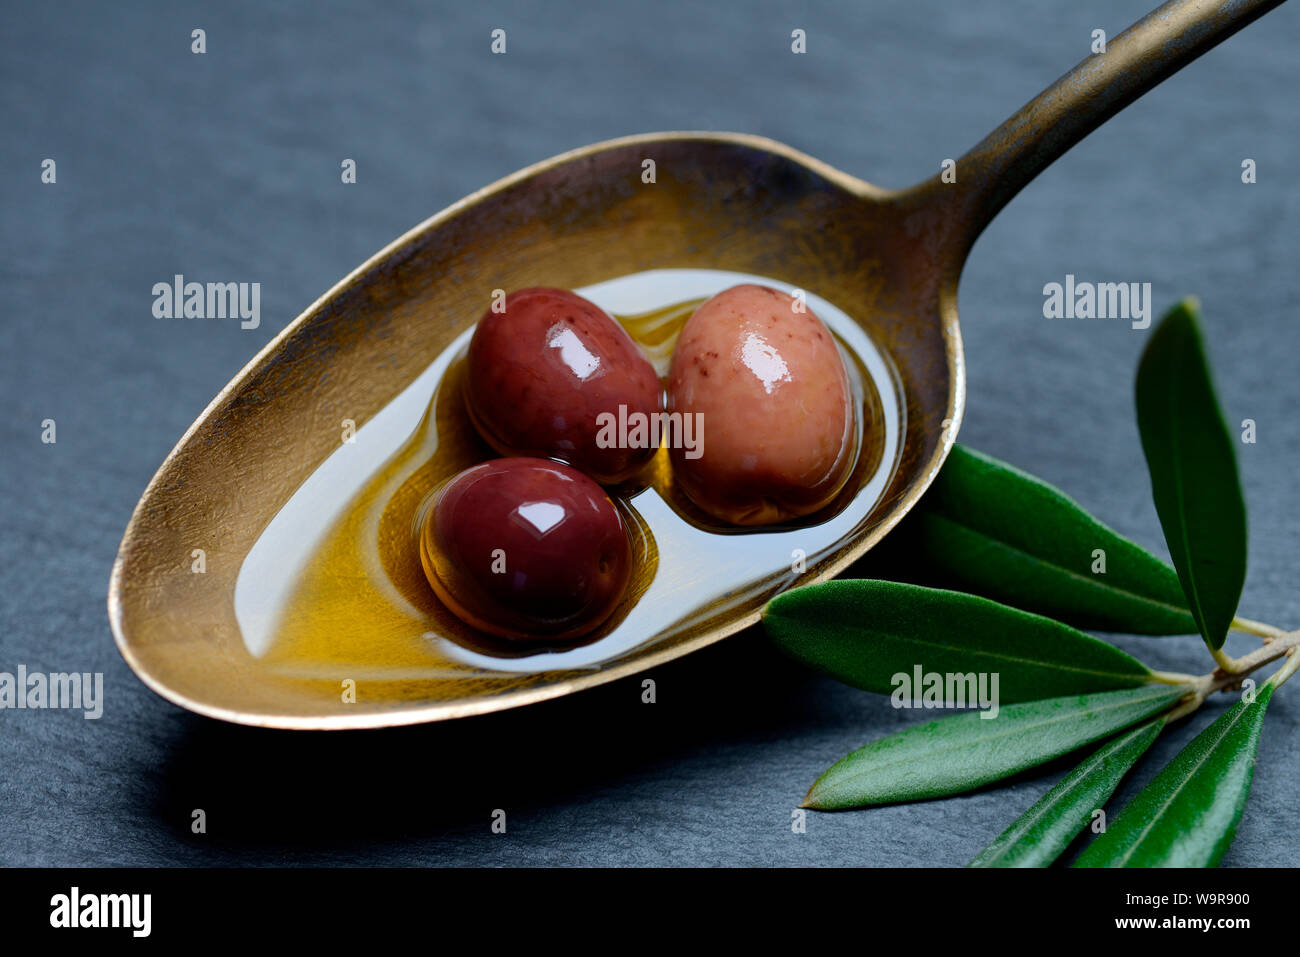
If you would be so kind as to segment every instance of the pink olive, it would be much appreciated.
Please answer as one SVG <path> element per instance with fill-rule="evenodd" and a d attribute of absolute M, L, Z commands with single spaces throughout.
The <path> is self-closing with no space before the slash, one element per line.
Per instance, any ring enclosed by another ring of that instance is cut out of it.
<path fill-rule="evenodd" d="M 830 332 L 814 313 L 785 293 L 763 286 L 749 284 L 733 287 L 709 299 L 687 321 L 675 347 L 668 381 L 671 412 L 697 416 L 703 439 L 695 453 L 674 443 L 671 452 L 675 482 L 701 509 L 720 520 L 739 525 L 766 525 L 807 515 L 826 506 L 844 486 L 853 467 L 857 447 L 854 402 L 845 363 Z"/>
<path fill-rule="evenodd" d="M 637 473 L 658 450 L 649 447 L 620 448 L 608 441 L 612 429 L 601 435 L 603 424 L 619 419 L 621 405 L 628 415 L 638 413 L 649 419 L 662 409 L 662 388 L 656 373 L 627 332 L 597 306 L 567 290 L 529 287 L 506 296 L 503 312 L 487 311 L 480 320 L 469 347 L 465 396 L 468 413 L 483 438 L 500 454 L 561 458 L 605 485 L 619 482 Z"/>
<path fill-rule="evenodd" d="M 459 619 L 483 631 L 509 639 L 566 639 L 590 632 L 606 620 L 620 601 L 630 576 L 631 558 L 629 542 L 619 512 L 597 484 L 573 468 L 553 461 L 522 457 L 493 460 L 467 469 L 450 480 L 438 493 L 420 534 L 420 553 L 426 576 L 439 598 Z"/>

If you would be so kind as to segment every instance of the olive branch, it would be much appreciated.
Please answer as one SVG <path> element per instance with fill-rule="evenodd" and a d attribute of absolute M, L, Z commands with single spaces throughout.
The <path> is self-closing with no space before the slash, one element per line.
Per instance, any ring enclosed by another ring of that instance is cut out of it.
<path fill-rule="evenodd" d="M 1274 692 L 1300 668 L 1300 633 L 1236 616 L 1246 570 L 1246 513 L 1231 435 L 1215 394 L 1197 303 L 1189 298 L 1166 313 L 1143 351 L 1136 379 L 1137 419 L 1156 507 L 1173 567 L 1102 524 L 1059 490 L 1017 468 L 957 445 L 929 491 L 906 519 L 859 568 L 873 577 L 837 580 L 788 592 L 772 600 L 764 611 L 764 629 L 786 654 L 856 688 L 899 696 L 900 679 L 916 668 L 974 682 L 976 673 L 997 675 L 998 707 L 984 713 L 965 711 L 870 742 L 834 764 L 815 781 L 801 805 L 818 810 L 839 810 L 963 793 L 1090 747 L 1076 767 L 972 860 L 970 866 L 1049 866 L 1089 825 L 1097 835 L 1076 858 L 1073 866 L 1215 866 L 1229 846 L 1249 794 L 1265 711 Z M 1157 737 L 1219 692 L 1237 692 L 1241 698 L 1192 740 L 1106 827 L 1103 806 Z M 1146 635 L 1202 634 L 1215 666 L 1203 675 L 1159 672 L 1085 630 Z M 1260 638 L 1260 647 L 1235 659 L 1222 650 L 1230 630 Z M 1279 661 L 1281 666 L 1259 685 L 1251 675 Z"/>

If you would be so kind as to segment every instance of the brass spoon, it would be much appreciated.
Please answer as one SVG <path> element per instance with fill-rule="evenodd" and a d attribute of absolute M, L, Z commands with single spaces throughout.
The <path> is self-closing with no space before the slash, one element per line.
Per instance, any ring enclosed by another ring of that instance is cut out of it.
<path fill-rule="evenodd" d="M 444 683 L 378 682 L 347 702 L 336 680 L 293 680 L 268 672 L 246 648 L 234 612 L 235 577 L 252 546 L 294 491 L 339 444 L 334 424 L 347 415 L 361 424 L 385 406 L 478 318 L 488 289 L 544 285 L 574 288 L 656 268 L 708 268 L 769 276 L 817 293 L 854 317 L 892 360 L 904 408 L 900 449 L 883 493 L 864 504 L 860 522 L 779 587 L 814 583 L 835 575 L 879 541 L 924 493 L 953 443 L 964 409 L 964 373 L 956 305 L 959 274 L 972 243 L 997 212 L 1041 170 L 1129 102 L 1282 1 L 1174 0 L 1143 19 L 1045 90 L 957 162 L 955 184 L 937 176 L 910 189 L 886 192 L 773 141 L 738 133 L 668 133 L 634 136 L 582 148 L 518 172 L 442 211 L 380 251 L 319 299 L 263 349 L 217 396 L 162 464 L 134 510 L 112 571 L 107 607 L 118 648 L 141 679 L 165 698 L 201 714 L 252 725 L 305 729 L 375 727 L 438 720 L 526 704 L 637 673 L 721 639 L 757 621 L 769 589 L 753 591 L 742 601 L 709 606 L 595 667 L 486 675 Z M 707 604 L 686 580 L 672 597 L 684 610 Z M 204 547 L 206 573 L 193 574 L 191 553 Z M 641 182 L 645 159 L 656 161 L 656 183 Z"/>

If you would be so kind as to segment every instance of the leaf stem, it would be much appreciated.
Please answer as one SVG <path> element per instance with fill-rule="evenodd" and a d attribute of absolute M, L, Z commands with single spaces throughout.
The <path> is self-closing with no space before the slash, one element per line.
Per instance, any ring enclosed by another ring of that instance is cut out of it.
<path fill-rule="evenodd" d="M 1230 656 L 1221 649 L 1211 649 L 1211 654 L 1217 664 L 1220 671 L 1230 674 L 1237 673 L 1241 667 L 1238 660 Z"/>
<path fill-rule="evenodd" d="M 1282 629 L 1268 624 L 1237 616 L 1230 622 L 1230 629 L 1243 633 L 1250 634 L 1270 640 L 1283 636 L 1286 632 Z"/>
<path fill-rule="evenodd" d="M 1168 713 L 1166 721 L 1171 723 L 1197 710 L 1210 694 L 1235 687 L 1239 687 L 1243 678 L 1268 663 L 1289 656 L 1283 667 L 1267 680 L 1276 688 L 1285 682 L 1300 666 L 1300 630 L 1291 632 L 1282 632 L 1272 641 L 1237 659 L 1227 659 L 1233 666 L 1231 670 L 1222 667 L 1197 679 L 1193 697 Z"/>
<path fill-rule="evenodd" d="M 1183 701 L 1180 705 L 1165 713 L 1164 720 L 1166 725 L 1171 724 L 1192 713 L 1198 709 L 1205 699 L 1199 692 L 1192 697 Z"/>
<path fill-rule="evenodd" d="M 1275 688 L 1280 687 L 1300 668 L 1300 648 L 1292 648 L 1284 665 L 1266 681 Z"/>
<path fill-rule="evenodd" d="M 1185 685 L 1196 686 L 1202 680 L 1199 676 L 1183 673 L 1175 672 L 1153 671 L 1151 673 L 1152 678 L 1157 682 L 1175 685 Z"/>
<path fill-rule="evenodd" d="M 1300 631 L 1279 632 L 1274 638 L 1257 649 L 1239 658 L 1234 659 L 1219 652 L 1214 655 L 1220 666 L 1214 674 L 1239 678 L 1265 664 L 1283 657 L 1293 648 L 1300 646 Z"/>

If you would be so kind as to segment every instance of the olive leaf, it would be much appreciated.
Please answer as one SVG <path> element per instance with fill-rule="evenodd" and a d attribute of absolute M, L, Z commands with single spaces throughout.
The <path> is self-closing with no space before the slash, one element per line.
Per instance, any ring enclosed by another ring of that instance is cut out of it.
<path fill-rule="evenodd" d="M 968 791 L 1053 759 L 1105 737 L 1163 711 L 1188 692 L 1188 687 L 1163 685 L 1033 701 L 1003 707 L 991 721 L 978 712 L 966 712 L 917 726 L 875 741 L 847 755 L 819 776 L 800 806 L 822 810 L 834 810 L 937 797 Z"/>
<path fill-rule="evenodd" d="M 1090 755 L 984 849 L 969 863 L 968 867 L 1046 867 L 1054 862 L 1091 819 L 1092 815 L 1107 802 L 1122 779 L 1163 730 L 1165 720 L 1157 718 L 1116 736 Z"/>
<path fill-rule="evenodd" d="M 1120 812 L 1114 824 L 1084 850 L 1073 866 L 1080 867 L 1215 867 L 1231 842 L 1250 791 L 1264 714 L 1274 686 L 1265 682 L 1251 702 L 1241 701 L 1226 711 L 1195 738 Z"/>
<path fill-rule="evenodd" d="M 1136 382 L 1137 417 L 1157 511 L 1188 605 L 1207 644 L 1215 651 L 1222 647 L 1240 598 L 1246 571 L 1246 512 L 1235 460 L 1234 446 L 1214 389 L 1195 302 L 1185 299 L 1166 314 L 1150 338 L 1140 362 Z"/>
<path fill-rule="evenodd" d="M 772 600 L 762 613 L 765 630 L 784 653 L 830 676 L 864 690 L 920 701 L 923 692 L 914 674 L 952 676 L 953 688 L 972 704 L 976 675 L 985 675 L 999 701 L 1008 703 L 1138 686 L 1157 680 L 1144 664 L 1114 646 L 1055 621 L 971 595 L 888 581 L 845 578 L 794 590 Z"/>
<path fill-rule="evenodd" d="M 1185 634 L 1197 631 L 1175 569 L 1095 519 L 1060 490 L 1012 466 L 970 448 L 955 445 L 930 489 L 903 523 L 862 566 L 868 576 L 896 578 L 899 571 L 925 582 L 955 587 L 1086 629 L 1157 635 Z"/>

